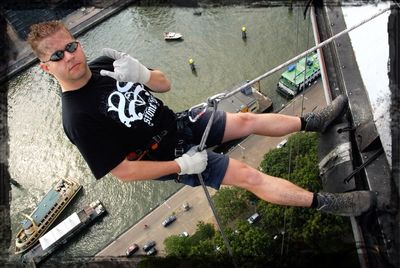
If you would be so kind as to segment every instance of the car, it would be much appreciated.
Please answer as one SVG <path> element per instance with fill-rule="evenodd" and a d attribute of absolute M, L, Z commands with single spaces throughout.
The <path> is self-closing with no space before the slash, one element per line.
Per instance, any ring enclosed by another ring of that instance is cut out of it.
<path fill-rule="evenodd" d="M 188 202 L 185 202 L 183 205 L 183 210 L 185 211 L 189 211 L 191 207 Z"/>
<path fill-rule="evenodd" d="M 152 241 L 148 241 L 143 247 L 143 249 L 146 253 L 147 252 L 151 249 L 156 245 L 156 242 L 154 240 L 150 240 Z"/>
<path fill-rule="evenodd" d="M 150 256 L 151 255 L 156 255 L 157 253 L 157 249 L 154 247 L 153 247 L 148 251 L 147 251 L 146 255 Z"/>
<path fill-rule="evenodd" d="M 126 249 L 126 256 L 128 257 L 132 255 L 137 251 L 139 250 L 139 248 L 138 244 L 134 243 Z"/>
<path fill-rule="evenodd" d="M 247 220 L 250 224 L 253 224 L 258 221 L 261 217 L 258 213 L 254 213 L 254 214 L 250 216 Z"/>
<path fill-rule="evenodd" d="M 181 237 L 188 237 L 189 236 L 188 232 L 184 231 L 178 235 Z"/>
<path fill-rule="evenodd" d="M 166 227 L 168 226 L 176 220 L 176 216 L 174 215 L 172 215 L 168 217 L 162 222 L 162 224 L 165 228 Z"/>
<path fill-rule="evenodd" d="M 280 143 L 277 144 L 276 148 L 280 149 L 281 147 L 282 149 L 283 145 L 284 147 L 287 142 L 287 139 L 282 140 Z"/>

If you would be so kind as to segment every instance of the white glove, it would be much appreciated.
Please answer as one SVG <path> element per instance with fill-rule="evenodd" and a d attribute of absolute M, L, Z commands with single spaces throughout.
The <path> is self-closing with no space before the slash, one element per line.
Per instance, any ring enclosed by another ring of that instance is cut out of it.
<path fill-rule="evenodd" d="M 101 70 L 100 73 L 103 76 L 108 76 L 118 81 L 123 82 L 137 82 L 142 84 L 146 84 L 150 79 L 150 71 L 136 59 L 125 53 L 117 51 L 113 49 L 109 48 L 104 48 L 102 51 L 103 55 L 107 56 L 115 60 L 113 63 L 114 68 L 114 72 L 109 71 L 105 70 Z"/>
<path fill-rule="evenodd" d="M 200 152 L 198 150 L 198 146 L 194 146 L 187 152 L 180 157 L 175 159 L 175 160 L 178 164 L 180 167 L 181 171 L 178 175 L 193 174 L 199 174 L 203 172 L 206 168 L 208 155 L 206 150 L 204 150 Z"/>

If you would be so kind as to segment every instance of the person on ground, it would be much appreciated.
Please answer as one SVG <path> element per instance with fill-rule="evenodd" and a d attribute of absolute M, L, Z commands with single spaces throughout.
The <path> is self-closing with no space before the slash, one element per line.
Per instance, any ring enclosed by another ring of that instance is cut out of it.
<path fill-rule="evenodd" d="M 371 191 L 356 191 L 345 193 L 312 193 L 284 179 L 265 174 L 239 161 L 208 150 L 199 151 L 197 147 L 210 117 L 210 110 L 202 114 L 197 110 L 175 113 L 151 93 L 168 93 L 172 84 L 161 70 L 148 69 L 136 59 L 125 53 L 108 48 L 103 49 L 103 55 L 88 64 L 81 43 L 75 39 L 65 26 L 60 21 L 50 21 L 33 25 L 28 36 L 28 41 L 40 61 L 40 67 L 59 82 L 62 92 L 62 119 L 64 131 L 69 139 L 79 150 L 95 177 L 99 179 L 109 173 L 125 182 L 154 179 L 159 180 L 175 180 L 186 185 L 195 186 L 200 185 L 197 174 L 201 173 L 207 186 L 219 189 L 221 184 L 241 187 L 253 193 L 265 201 L 281 205 L 315 208 L 323 212 L 345 216 L 358 216 L 372 208 L 376 201 L 375 193 Z M 317 112 L 309 113 L 301 117 L 270 113 L 266 114 L 216 112 L 206 144 L 209 147 L 252 134 L 277 137 L 300 131 L 314 131 L 323 133 L 335 120 L 344 114 L 348 101 L 346 95 L 340 95 L 327 107 Z M 198 121 L 187 120 L 189 116 L 193 118 L 199 116 Z"/>

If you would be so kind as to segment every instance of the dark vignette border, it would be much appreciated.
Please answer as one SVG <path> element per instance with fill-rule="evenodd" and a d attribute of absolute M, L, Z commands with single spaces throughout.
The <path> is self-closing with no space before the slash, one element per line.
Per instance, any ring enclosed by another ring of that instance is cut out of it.
<path fill-rule="evenodd" d="M 8 112 L 7 87 L 6 83 L 1 83 L 0 88 L 0 207 L 0 262 L 7 267 L 15 267 L 16 263 L 10 263 L 8 250 L 11 242 L 10 200 L 11 198 L 10 175 L 8 171 L 8 159 L 9 155 L 8 138 Z M 399 192 L 400 182 L 400 159 L 399 155 L 400 133 L 398 127 L 400 123 L 399 60 L 399 35 L 400 31 L 399 8 L 393 8 L 388 22 L 389 46 L 389 57 L 390 61 L 389 70 L 390 89 L 392 94 L 391 112 L 392 152 L 392 175 Z M 243 5 L 249 5 L 254 7 L 281 6 L 288 6 L 293 3 L 303 5 L 302 1 L 266 1 L 244 0 L 225 0 L 223 1 L 211 0 L 131 0 L 132 5 L 149 5 L 188 6 L 195 7 L 200 6 Z M 134 260 L 128 261 L 124 258 L 110 258 L 105 259 L 81 258 L 78 260 L 55 260 L 43 265 L 42 267 L 80 267 L 86 264 L 92 267 L 134 267 L 138 264 L 139 260 Z M 53 6 L 60 2 L 60 0 L 3 0 L 0 4 L 0 8 L 9 7 L 20 9 L 40 8 Z M 12 52 L 12 48 L 6 33 L 7 22 L 2 16 L 0 11 L 0 63 L 6 66 Z M 159 267 L 159 265 L 175 265 L 179 264 L 180 267 L 193 267 L 187 266 L 191 261 L 173 258 L 168 258 L 164 260 L 157 258 L 152 261 L 147 261 L 146 267 Z M 100 7 L 106 4 L 107 0 L 77 0 L 74 4 L 81 3 L 81 6 L 88 5 L 93 5 Z M 215 267 L 229 267 L 230 261 L 223 257 L 219 262 L 215 260 L 208 263 L 207 267 L 214 267 L 211 263 L 218 266 Z M 337 5 L 338 2 L 334 0 L 328 0 L 323 3 L 329 5 Z M 360 1 L 355 5 L 360 5 L 375 1 Z M 265 265 L 260 259 L 260 264 Z M 395 0 L 396 4 L 400 2 Z"/>
<path fill-rule="evenodd" d="M 7 96 L 7 89 L 5 83 L 0 86 L 0 262 L 5 262 L 8 257 L 8 249 L 10 245 L 11 237 L 10 204 L 10 193 L 11 188 L 9 182 L 10 176 L 8 172 L 8 158 L 9 154 L 8 141 L 8 126 L 7 121 L 8 115 L 7 111 L 8 107 Z M 6 66 L 8 62 L 9 43 L 6 33 L 7 22 L 0 14 L 0 64 Z"/>
<path fill-rule="evenodd" d="M 395 187 L 397 187 L 397 193 L 398 195 L 400 192 L 400 133 L 399 129 L 400 121 L 400 67 L 399 69 L 400 57 L 399 49 L 400 39 L 400 1 L 395 0 L 388 22 L 389 48 L 389 66 L 388 64 L 389 85 L 391 92 L 391 99 L 392 103 L 390 108 L 391 120 L 392 148 L 392 176 Z M 398 212 L 396 219 L 397 225 L 394 229 L 394 234 L 397 239 L 394 243 L 397 248 L 399 247 L 400 229 L 400 217 Z M 397 265 L 400 265 L 400 259 L 397 259 Z"/>

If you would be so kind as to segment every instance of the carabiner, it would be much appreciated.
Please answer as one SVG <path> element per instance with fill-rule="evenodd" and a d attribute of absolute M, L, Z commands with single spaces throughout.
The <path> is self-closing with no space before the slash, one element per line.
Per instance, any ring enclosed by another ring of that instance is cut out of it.
<path fill-rule="evenodd" d="M 194 106 L 190 108 L 188 113 L 189 113 L 188 117 L 191 122 L 193 123 L 197 121 L 198 119 L 199 118 L 205 113 L 208 106 L 208 104 L 206 103 L 201 103 L 199 104 Z M 199 108 L 202 109 L 193 119 L 191 115 L 191 110 Z"/>

